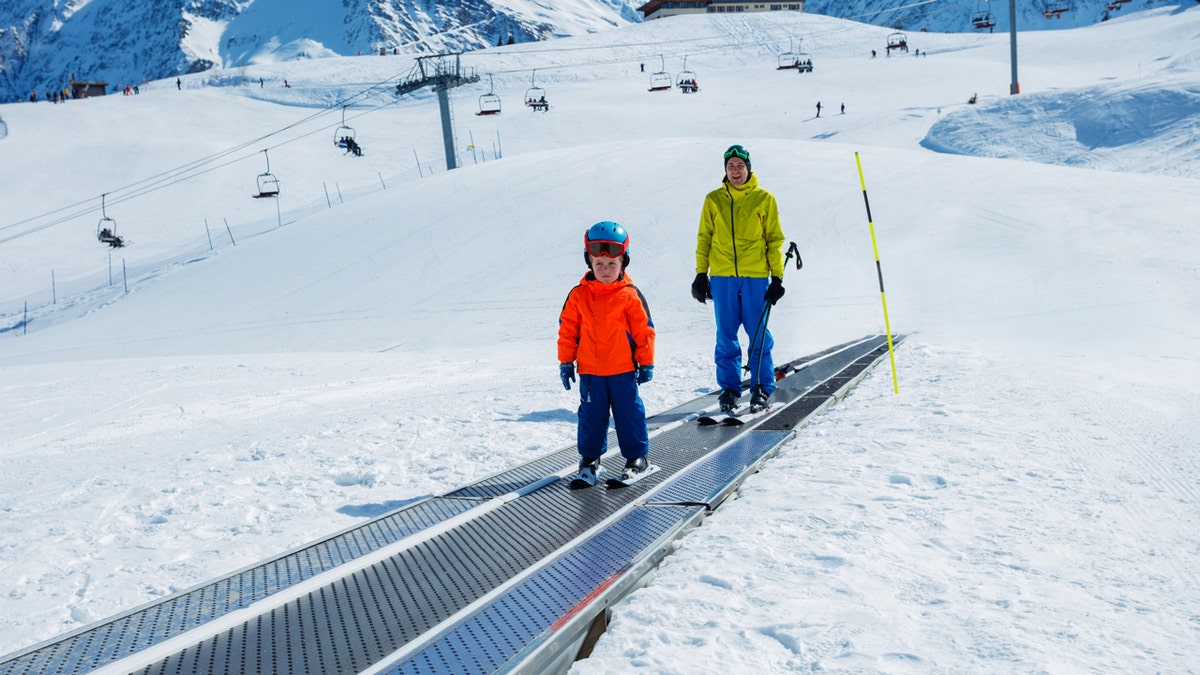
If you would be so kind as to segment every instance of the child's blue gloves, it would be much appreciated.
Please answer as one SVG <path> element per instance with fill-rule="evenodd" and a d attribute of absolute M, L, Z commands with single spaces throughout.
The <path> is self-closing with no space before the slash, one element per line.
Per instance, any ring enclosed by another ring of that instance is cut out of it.
<path fill-rule="evenodd" d="M 575 371 L 573 363 L 562 363 L 560 366 L 560 376 L 564 387 L 567 391 L 571 389 L 571 382 L 575 382 Z"/>
<path fill-rule="evenodd" d="M 637 368 L 637 384 L 645 384 L 652 380 L 653 376 L 653 365 L 644 365 Z"/>

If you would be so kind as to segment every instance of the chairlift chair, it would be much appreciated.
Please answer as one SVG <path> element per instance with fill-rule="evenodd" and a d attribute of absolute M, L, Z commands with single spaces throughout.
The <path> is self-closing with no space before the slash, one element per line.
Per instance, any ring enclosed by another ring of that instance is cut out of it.
<path fill-rule="evenodd" d="M 894 32 L 888 36 L 886 49 L 890 51 L 894 49 L 899 51 L 908 52 L 908 48 L 906 35 L 902 32 Z"/>
<path fill-rule="evenodd" d="M 501 101 L 498 95 L 494 94 L 492 78 L 489 73 L 489 89 L 488 93 L 481 95 L 479 99 L 479 112 L 476 114 L 482 116 L 499 114 L 501 111 Z"/>
<path fill-rule="evenodd" d="M 485 94 L 480 96 L 479 103 L 479 111 L 477 114 L 482 116 L 499 114 L 501 111 L 501 101 L 497 94 Z"/>
<path fill-rule="evenodd" d="M 996 24 L 989 12 L 984 12 L 973 15 L 972 22 L 974 28 L 980 30 L 994 28 Z"/>
<path fill-rule="evenodd" d="M 264 148 L 263 153 L 266 158 L 267 170 L 257 176 L 257 181 L 258 193 L 252 196 L 255 198 L 270 198 L 277 197 L 280 191 L 280 181 L 270 172 L 269 161 L 269 156 Z"/>
<path fill-rule="evenodd" d="M 698 90 L 697 76 L 695 72 L 688 70 L 686 62 L 687 58 L 685 55 L 684 60 L 684 69 L 676 76 L 676 84 L 684 94 L 692 93 L 696 93 Z"/>
<path fill-rule="evenodd" d="M 976 12 L 972 16 L 972 24 L 975 29 L 980 30 L 986 29 L 990 30 L 994 28 L 996 24 L 989 10 L 988 4 L 991 0 L 981 0 Z"/>
<path fill-rule="evenodd" d="M 812 55 L 804 52 L 799 52 L 797 55 L 796 68 L 799 73 L 809 72 L 813 71 Z"/>
<path fill-rule="evenodd" d="M 670 90 L 674 84 L 671 75 L 665 69 L 665 59 L 660 55 L 662 62 L 662 70 L 651 74 L 649 91 L 653 92 Z"/>
<path fill-rule="evenodd" d="M 346 106 L 343 106 L 342 113 L 342 121 L 335 131 L 334 136 L 334 146 L 345 149 L 347 145 L 346 140 L 348 138 L 354 140 L 356 135 L 355 130 L 346 124 L 345 119 L 345 114 Z"/>
<path fill-rule="evenodd" d="M 789 49 L 779 54 L 777 58 L 777 70 L 793 69 L 797 69 L 801 62 L 799 53 L 794 50 L 794 46 L 790 38 L 789 40 Z"/>
<path fill-rule="evenodd" d="M 1055 2 L 1053 3 L 1048 2 L 1043 3 L 1044 9 L 1043 13 L 1046 19 L 1061 19 L 1062 14 L 1070 11 L 1071 5 L 1067 2 Z"/>
<path fill-rule="evenodd" d="M 531 87 L 526 90 L 525 95 L 525 105 L 535 110 L 544 110 L 549 108 L 546 97 L 546 92 L 543 88 L 536 86 L 536 68 L 531 75 Z"/>
<path fill-rule="evenodd" d="M 96 234 L 98 241 L 107 244 L 113 248 L 121 248 L 124 244 L 123 239 L 117 235 L 116 222 L 115 220 L 107 216 L 105 202 L 106 194 L 102 194 L 102 217 L 97 225 Z"/>

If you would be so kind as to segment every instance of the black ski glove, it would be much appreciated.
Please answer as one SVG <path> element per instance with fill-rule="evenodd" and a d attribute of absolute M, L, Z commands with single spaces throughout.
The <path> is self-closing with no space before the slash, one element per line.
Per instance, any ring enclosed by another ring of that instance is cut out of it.
<path fill-rule="evenodd" d="M 773 306 L 782 298 L 785 293 L 781 278 L 777 277 L 771 277 L 770 283 L 765 293 L 764 300 L 768 302 Z"/>
<path fill-rule="evenodd" d="M 691 289 L 692 296 L 700 303 L 705 304 L 707 299 L 712 297 L 710 289 L 709 279 L 707 273 L 698 273 L 695 278 L 692 284 Z"/>

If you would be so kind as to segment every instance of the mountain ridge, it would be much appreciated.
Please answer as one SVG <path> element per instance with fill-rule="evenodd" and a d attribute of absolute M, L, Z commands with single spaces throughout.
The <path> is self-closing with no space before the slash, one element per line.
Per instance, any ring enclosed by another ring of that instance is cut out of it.
<path fill-rule="evenodd" d="M 219 68 L 237 68 L 264 62 L 384 52 L 423 53 L 478 50 L 511 41 L 523 43 L 598 32 L 641 21 L 640 0 L 574 0 L 554 3 L 549 0 L 343 0 L 338 5 L 299 4 L 285 0 L 162 0 L 147 4 L 131 0 L 10 0 L 0 7 L 0 101 L 18 101 L 64 88 L 71 78 L 107 81 L 111 91 L 128 85 Z M 896 4 L 893 0 L 807 0 L 805 12 L 909 30 L 970 32 L 974 17 L 986 12 L 995 21 L 994 31 L 1008 30 L 1007 3 L 934 1 Z M 1126 13 L 1168 4 L 1174 0 L 1018 0 L 1018 21 L 1022 30 L 1065 28 L 1096 23 L 1118 13 L 1106 8 L 1114 5 Z M 1042 18 L 1052 6 L 1070 9 L 1053 20 Z"/>

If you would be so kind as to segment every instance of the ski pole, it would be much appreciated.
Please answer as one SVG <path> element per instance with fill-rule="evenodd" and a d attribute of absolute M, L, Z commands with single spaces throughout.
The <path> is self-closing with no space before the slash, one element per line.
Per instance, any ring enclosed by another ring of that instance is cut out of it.
<path fill-rule="evenodd" d="M 747 358 L 747 361 L 753 353 L 755 346 L 758 342 L 760 333 L 765 343 L 766 327 L 768 322 L 772 304 L 768 302 L 764 302 L 764 308 L 762 316 L 752 339 Z M 788 260 L 790 260 L 793 254 L 796 256 L 796 269 L 801 269 L 803 263 L 797 246 L 795 242 L 791 242 L 784 258 L 783 266 L 786 268 Z M 756 369 L 760 369 L 764 350 L 760 350 L 759 357 L 757 363 Z M 742 368 L 748 372 L 752 369 L 747 365 Z"/>
<path fill-rule="evenodd" d="M 755 348 L 760 342 L 759 338 L 762 337 L 762 342 L 765 342 L 766 328 L 769 318 L 771 307 L 771 303 L 764 301 L 764 308 L 753 337 L 750 346 L 747 356 L 747 362 L 753 354 Z M 757 367 L 761 367 L 761 362 L 764 350 L 760 349 L 757 363 Z M 743 366 L 743 370 L 747 372 L 751 372 L 751 368 L 748 364 Z"/>
<path fill-rule="evenodd" d="M 882 274 L 875 232 L 868 199 L 859 153 L 855 151 L 855 158 L 863 194 L 874 253 L 883 310 L 889 355 L 893 380 L 894 393 L 898 394 L 898 384 L 892 337 L 888 315 Z"/>

